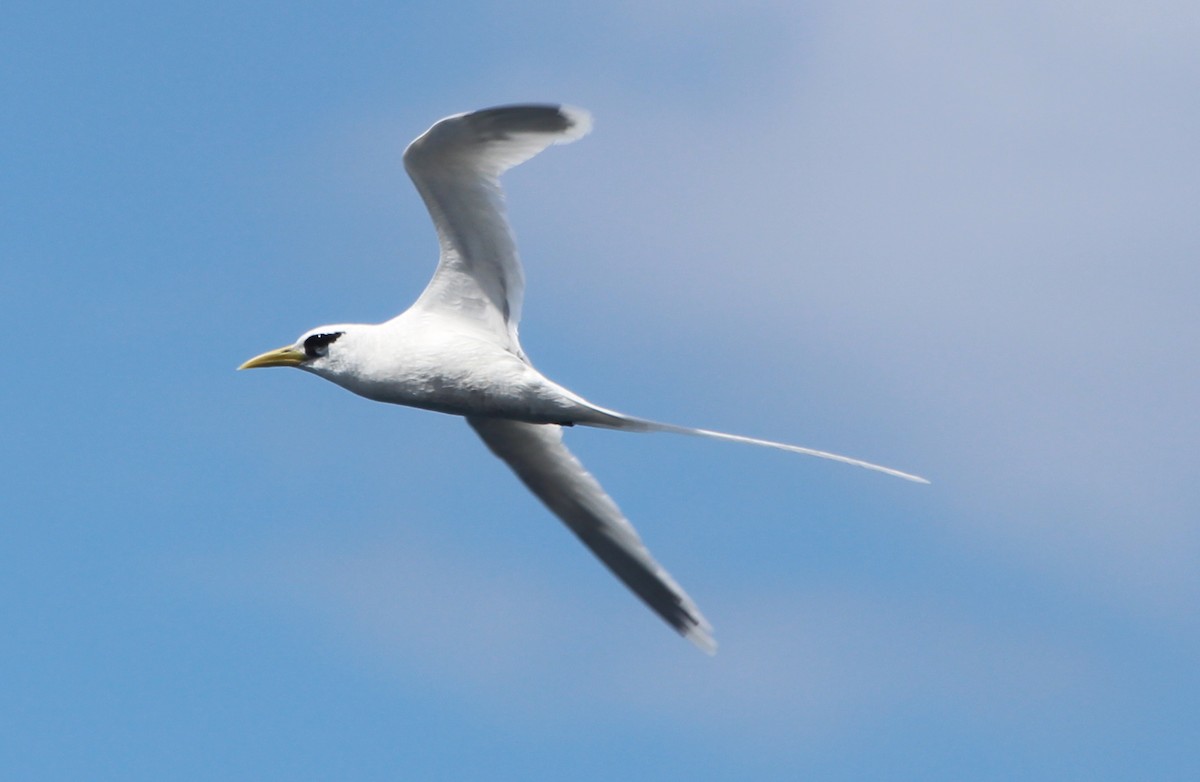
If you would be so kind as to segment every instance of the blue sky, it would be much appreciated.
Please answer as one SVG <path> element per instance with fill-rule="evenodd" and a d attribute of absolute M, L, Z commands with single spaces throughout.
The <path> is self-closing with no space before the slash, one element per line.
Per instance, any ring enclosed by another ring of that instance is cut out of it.
<path fill-rule="evenodd" d="M 1200 775 L 1200 489 L 1197 484 L 1200 205 L 1200 13 L 1192 3 L 1010 3 L 987 9 L 952 3 L 548 3 L 17 4 L 0 27 L 0 303 L 8 332 L 2 431 L 0 772 L 9 779 L 345 780 L 420 779 L 1184 779 Z M 586 553 L 456 419 L 368 403 L 299 372 L 234 373 L 238 363 L 324 322 L 384 320 L 408 305 L 429 278 L 437 252 L 431 226 L 399 163 L 406 142 L 447 113 L 512 101 L 570 101 L 595 113 L 595 132 L 511 172 L 505 181 L 529 280 L 521 339 L 541 369 L 596 402 L 635 414 L 832 449 L 930 476 L 930 488 L 782 453 L 675 437 L 571 430 L 568 440 L 715 625 L 721 651 L 709 659 L 667 630 Z"/>

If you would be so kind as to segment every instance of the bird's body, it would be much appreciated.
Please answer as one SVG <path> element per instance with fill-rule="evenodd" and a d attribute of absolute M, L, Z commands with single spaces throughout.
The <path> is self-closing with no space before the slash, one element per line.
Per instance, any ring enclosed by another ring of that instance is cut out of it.
<path fill-rule="evenodd" d="M 706 651 L 716 650 L 710 626 L 676 582 L 658 565 L 613 501 L 562 443 L 561 426 L 583 425 L 634 431 L 665 431 L 744 442 L 836 460 L 919 481 L 923 479 L 888 468 L 808 448 L 635 418 L 595 405 L 547 378 L 534 368 L 519 345 L 518 330 L 524 286 L 522 269 L 504 212 L 498 175 L 552 144 L 573 141 L 590 130 L 590 117 L 581 110 L 561 106 L 525 105 L 488 109 L 441 119 L 405 151 L 405 165 L 433 218 L 442 253 L 433 279 L 413 307 L 385 323 L 328 325 L 307 332 L 293 345 L 255 357 L 241 367 L 294 366 L 316 374 L 368 399 L 464 416 L 486 444 L 625 584 L 673 627 Z"/>
<path fill-rule="evenodd" d="M 542 376 L 525 358 L 447 319 L 412 310 L 382 324 L 349 324 L 331 327 L 341 330 L 337 351 L 331 351 L 327 361 L 308 366 L 308 370 L 368 399 L 458 415 L 508 418 L 535 423 L 571 423 L 587 414 L 587 406 L 567 391 Z"/>

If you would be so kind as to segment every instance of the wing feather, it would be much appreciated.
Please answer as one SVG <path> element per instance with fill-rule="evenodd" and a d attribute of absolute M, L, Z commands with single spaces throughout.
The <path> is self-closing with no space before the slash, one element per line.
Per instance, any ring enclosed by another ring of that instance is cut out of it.
<path fill-rule="evenodd" d="M 596 480 L 563 444 L 561 427 L 500 419 L 471 417 L 468 421 L 493 453 L 507 463 L 522 481 L 633 592 L 678 632 L 708 653 L 715 653 L 716 646 L 711 627 L 693 602 L 667 572 L 653 558 L 634 528 Z"/>
<path fill-rule="evenodd" d="M 491 108 L 441 119 L 409 145 L 404 155 L 405 167 L 426 205 L 437 230 L 441 253 L 438 269 L 415 306 L 476 322 L 507 347 L 518 348 L 517 331 L 523 299 L 524 279 L 513 236 L 506 217 L 499 177 L 504 171 L 532 157 L 552 144 L 570 142 L 589 132 L 591 117 L 580 109 L 554 105 L 515 105 Z"/>

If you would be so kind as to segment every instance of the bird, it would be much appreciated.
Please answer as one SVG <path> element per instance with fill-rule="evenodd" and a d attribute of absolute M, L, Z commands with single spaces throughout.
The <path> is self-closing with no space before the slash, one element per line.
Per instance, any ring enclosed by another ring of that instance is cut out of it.
<path fill-rule="evenodd" d="M 431 281 L 410 308 L 381 324 L 330 324 L 306 331 L 293 344 L 252 357 L 238 368 L 294 367 L 319 376 L 367 399 L 462 416 L 493 454 L 505 462 L 530 491 L 578 537 L 605 566 L 674 630 L 710 655 L 717 651 L 713 628 L 689 596 L 653 556 L 615 502 L 563 443 L 563 427 L 583 426 L 634 432 L 668 432 L 757 445 L 838 461 L 925 484 L 924 478 L 877 464 L 800 446 L 637 418 L 595 404 L 539 373 L 517 339 L 524 293 L 524 274 L 504 205 L 500 174 L 554 145 L 576 141 L 592 130 L 591 114 L 580 108 L 557 104 L 518 104 L 488 108 L 442 118 L 407 146 L 402 160 L 435 225 L 441 256 Z"/>

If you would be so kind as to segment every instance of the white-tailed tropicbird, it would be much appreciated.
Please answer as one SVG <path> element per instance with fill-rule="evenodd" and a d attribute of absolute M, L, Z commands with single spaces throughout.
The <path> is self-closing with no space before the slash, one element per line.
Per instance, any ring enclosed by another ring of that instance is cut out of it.
<path fill-rule="evenodd" d="M 333 324 L 308 331 L 292 345 L 251 358 L 239 368 L 297 366 L 369 399 L 464 416 L 490 450 L 507 464 L 536 496 L 571 529 L 614 574 L 677 631 L 710 654 L 716 650 L 711 625 L 670 575 L 654 559 L 620 509 L 562 442 L 562 426 L 581 425 L 640 432 L 672 432 L 760 445 L 838 461 L 925 483 L 920 477 L 848 457 L 777 442 L 644 420 L 599 407 L 545 377 L 532 366 L 519 344 L 518 331 L 524 288 L 523 272 L 505 213 L 499 175 L 554 144 L 571 142 L 590 132 L 591 115 L 577 108 L 553 105 L 512 105 L 443 118 L 408 146 L 403 161 L 436 226 L 441 258 L 431 282 L 411 308 L 383 324 Z"/>

